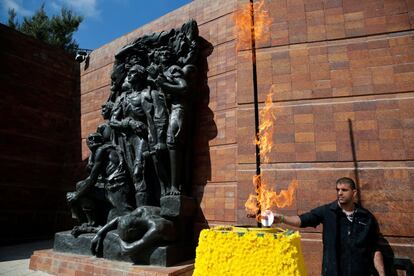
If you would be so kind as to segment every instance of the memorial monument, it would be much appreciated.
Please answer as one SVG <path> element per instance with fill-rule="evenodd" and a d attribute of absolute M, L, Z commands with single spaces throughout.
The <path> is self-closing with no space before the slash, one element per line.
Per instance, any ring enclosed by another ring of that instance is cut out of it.
<path fill-rule="evenodd" d="M 201 40 L 199 36 L 197 23 L 193 20 L 184 24 L 181 28 L 143 36 L 123 47 L 115 54 L 115 60 L 111 77 L 111 91 L 108 99 L 102 106 L 102 115 L 106 122 L 98 126 L 96 132 L 89 135 L 86 142 L 91 152 L 87 165 L 88 176 L 77 183 L 75 191 L 67 193 L 67 200 L 73 215 L 79 222 L 71 231 L 56 233 L 54 250 L 58 251 L 97 256 L 115 260 L 129 261 L 134 263 L 167 266 L 193 257 L 194 252 L 192 219 L 196 209 L 196 200 L 188 196 L 191 182 L 189 177 L 192 145 L 191 137 L 194 100 L 197 95 L 197 83 L 200 78 L 198 66 L 200 55 L 199 45 Z"/>

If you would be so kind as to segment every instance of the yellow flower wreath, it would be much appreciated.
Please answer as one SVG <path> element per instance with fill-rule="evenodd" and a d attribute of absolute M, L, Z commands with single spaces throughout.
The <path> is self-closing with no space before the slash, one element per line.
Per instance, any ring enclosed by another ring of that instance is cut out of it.
<path fill-rule="evenodd" d="M 226 226 L 203 230 L 200 234 L 198 246 L 196 250 L 196 256 L 194 276 L 219 275 L 267 275 L 298 276 L 307 275 L 301 250 L 300 243 L 300 236 L 299 232 L 284 231 L 276 234 L 269 231 L 245 231 L 241 232 L 236 226 L 234 228 Z"/>

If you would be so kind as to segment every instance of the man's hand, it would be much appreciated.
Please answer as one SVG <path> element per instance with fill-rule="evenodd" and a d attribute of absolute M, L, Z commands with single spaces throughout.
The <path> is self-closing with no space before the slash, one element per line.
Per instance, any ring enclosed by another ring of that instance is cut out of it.
<path fill-rule="evenodd" d="M 284 217 L 285 219 L 284 215 L 277 213 L 272 214 L 274 215 L 274 223 L 284 223 Z"/>
<path fill-rule="evenodd" d="M 274 223 L 283 223 L 292 226 L 296 227 L 300 227 L 301 223 L 300 217 L 296 215 L 294 216 L 286 216 L 282 214 L 276 213 L 274 213 Z"/>

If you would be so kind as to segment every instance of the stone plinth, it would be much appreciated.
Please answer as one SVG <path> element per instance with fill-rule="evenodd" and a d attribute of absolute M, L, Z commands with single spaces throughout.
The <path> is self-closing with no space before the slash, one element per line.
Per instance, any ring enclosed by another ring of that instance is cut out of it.
<path fill-rule="evenodd" d="M 136 276 L 141 275 L 150 276 L 154 275 L 159 276 L 188 276 L 192 275 L 194 267 L 193 263 L 187 263 L 171 267 L 162 267 L 148 266 L 134 265 L 130 263 L 117 261 L 111 261 L 91 256 L 85 256 L 66 253 L 57 252 L 50 250 L 40 250 L 34 252 L 30 260 L 29 269 L 41 271 L 55 275 L 92 275 L 96 276 L 103 275 L 114 275 L 112 276 L 123 275 Z"/>
<path fill-rule="evenodd" d="M 165 267 L 174 265 L 178 263 L 193 259 L 195 251 L 194 245 L 187 243 L 161 244 L 158 246 L 150 247 L 139 254 L 130 256 L 122 254 L 119 244 L 118 236 L 114 231 L 110 231 L 106 236 L 103 243 L 103 250 L 102 254 L 103 258 L 143 265 L 163 266 Z M 60 252 L 92 256 L 91 249 L 91 241 L 95 234 L 83 234 L 76 238 L 71 235 L 70 231 L 55 233 L 54 251 Z"/>
<path fill-rule="evenodd" d="M 161 212 L 161 216 L 170 217 L 189 217 L 193 215 L 196 209 L 196 202 L 194 198 L 181 195 L 176 196 L 165 196 L 160 199 Z"/>
<path fill-rule="evenodd" d="M 92 255 L 91 248 L 91 242 L 95 235 L 96 234 L 83 234 L 76 238 L 71 235 L 71 231 L 65 231 L 63 232 L 59 232 L 55 234 L 54 245 L 54 250 L 59 252 L 63 252 L 84 255 Z"/>

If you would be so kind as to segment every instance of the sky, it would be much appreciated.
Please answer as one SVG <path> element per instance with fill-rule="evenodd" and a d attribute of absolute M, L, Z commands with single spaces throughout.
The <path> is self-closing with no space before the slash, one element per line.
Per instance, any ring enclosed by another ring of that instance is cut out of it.
<path fill-rule="evenodd" d="M 80 48 L 90 49 L 92 50 L 100 47 L 115 39 L 136 29 L 192 1 L 190 0 L 47 0 L 0 0 L 0 22 L 7 25 L 8 13 L 9 9 L 14 8 L 17 14 L 17 18 L 21 23 L 24 16 L 31 16 L 44 2 L 46 11 L 49 16 L 60 14 L 61 7 L 65 7 L 75 11 L 78 15 L 82 15 L 84 19 L 78 30 L 74 35 L 74 39 L 78 42 Z"/>

